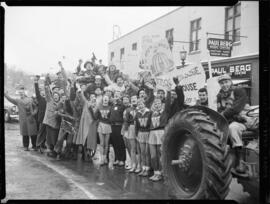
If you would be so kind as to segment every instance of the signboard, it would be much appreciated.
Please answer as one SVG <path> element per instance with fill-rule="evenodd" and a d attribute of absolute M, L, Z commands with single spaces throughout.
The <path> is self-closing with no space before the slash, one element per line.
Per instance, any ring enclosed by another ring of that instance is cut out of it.
<path fill-rule="evenodd" d="M 174 77 L 178 77 L 180 85 L 184 86 L 183 87 L 185 98 L 185 103 L 189 105 L 195 105 L 198 98 L 198 91 L 199 89 L 204 87 L 205 85 L 205 73 L 203 68 L 199 63 L 198 65 L 194 64 L 191 64 L 184 67 L 185 68 L 176 69 L 171 72 L 168 73 L 161 76 L 156 77 L 155 79 L 158 87 L 163 87 L 165 88 L 169 86 L 174 87 L 173 78 Z"/>
<path fill-rule="evenodd" d="M 142 57 L 140 65 L 141 68 L 146 70 L 150 70 L 151 72 L 154 76 L 158 76 L 164 73 L 170 72 L 174 69 L 174 65 L 173 56 L 171 51 L 167 40 L 166 39 L 162 39 L 156 40 L 158 39 L 157 37 L 153 38 L 145 36 L 144 35 L 142 42 Z"/>
<path fill-rule="evenodd" d="M 213 38 L 208 38 L 207 41 L 207 49 L 209 50 L 210 54 L 210 56 L 230 57 L 231 57 L 232 41 L 230 40 L 221 39 Z"/>
<path fill-rule="evenodd" d="M 218 76 L 214 76 L 216 77 L 209 78 L 207 81 L 208 100 L 208 107 L 216 111 L 217 111 L 217 95 L 220 89 L 220 86 L 218 82 Z"/>
<path fill-rule="evenodd" d="M 252 66 L 251 63 L 245 63 L 241 64 L 231 65 L 217 66 L 213 66 L 212 64 L 212 76 L 218 76 L 224 74 L 230 74 L 233 79 L 237 79 L 250 78 L 251 76 L 251 70 Z"/>

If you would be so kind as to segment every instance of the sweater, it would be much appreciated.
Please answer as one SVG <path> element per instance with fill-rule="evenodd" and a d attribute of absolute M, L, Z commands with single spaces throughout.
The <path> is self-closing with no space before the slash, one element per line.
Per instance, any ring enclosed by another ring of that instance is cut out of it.
<path fill-rule="evenodd" d="M 110 124 L 111 124 L 110 118 L 111 114 L 111 107 L 109 106 L 105 106 L 101 105 L 94 114 L 95 118 L 94 116 L 94 119 L 98 120 L 103 123 Z"/>
<path fill-rule="evenodd" d="M 112 106 L 111 110 L 110 119 L 112 125 L 122 125 L 124 121 L 123 120 L 123 113 L 125 109 L 125 107 L 121 101 L 118 102 Z"/>
<path fill-rule="evenodd" d="M 138 111 L 137 112 L 135 116 L 135 127 L 136 135 L 139 131 L 142 132 L 149 132 L 150 130 L 151 119 L 152 111 L 150 111 L 147 107 L 144 112 Z"/>

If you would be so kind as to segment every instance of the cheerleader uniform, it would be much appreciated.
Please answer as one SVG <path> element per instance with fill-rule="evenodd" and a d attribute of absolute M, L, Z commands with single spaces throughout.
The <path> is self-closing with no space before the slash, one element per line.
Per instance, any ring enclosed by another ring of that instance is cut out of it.
<path fill-rule="evenodd" d="M 136 111 L 137 113 L 136 107 L 131 107 L 127 109 L 126 114 L 127 121 L 128 131 L 127 138 L 130 139 L 136 139 L 135 126 L 135 119 Z"/>
<path fill-rule="evenodd" d="M 136 114 L 135 119 L 135 129 L 137 137 L 137 141 L 140 143 L 149 143 L 149 133 L 150 129 L 151 119 L 152 112 L 147 108 L 143 111 L 145 112 L 138 111 Z"/>
<path fill-rule="evenodd" d="M 111 111 L 111 107 L 109 106 L 103 106 L 103 105 L 96 111 L 95 116 L 95 118 L 99 120 L 98 129 L 97 128 L 98 133 L 103 134 L 111 134 L 112 132 L 110 118 Z"/>

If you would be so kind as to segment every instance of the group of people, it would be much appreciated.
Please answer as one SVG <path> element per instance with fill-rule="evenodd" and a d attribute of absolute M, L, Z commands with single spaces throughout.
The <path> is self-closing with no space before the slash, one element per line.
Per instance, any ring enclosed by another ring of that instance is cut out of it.
<path fill-rule="evenodd" d="M 6 92 L 4 97 L 19 107 L 20 129 L 23 139 L 23 146 L 27 152 L 29 148 L 29 138 L 31 138 L 32 148 L 43 153 L 47 149 L 47 155 L 57 159 L 78 159 L 78 155 L 82 155 L 82 159 L 86 161 L 91 160 L 96 152 L 98 143 L 100 152 L 99 165 L 105 165 L 109 163 L 110 144 L 113 148 L 115 157 L 113 164 L 125 168 L 128 172 L 147 177 L 154 182 L 162 179 L 162 168 L 161 164 L 162 144 L 164 137 L 164 129 L 169 119 L 176 113 L 187 107 L 184 103 L 184 91 L 177 78 L 173 78 L 176 88 L 167 87 L 166 90 L 157 88 L 155 83 L 145 83 L 143 79 L 137 82 L 117 70 L 115 66 L 106 67 L 100 63 L 98 66 L 94 61 L 86 61 L 82 69 L 82 59 L 79 63 L 73 77 L 68 78 L 61 62 L 59 64 L 61 71 L 57 73 L 57 77 L 54 81 L 47 73 L 44 82 L 44 89 L 40 88 L 39 76 L 35 77 L 34 84 L 36 100 L 26 96 L 23 87 L 19 90 L 20 99 L 13 99 Z M 218 111 L 228 119 L 241 112 L 245 105 L 247 97 L 243 91 L 233 87 L 229 75 L 224 75 L 219 78 L 221 89 L 218 95 Z M 236 150 L 241 149 L 241 131 L 245 130 L 239 121 L 232 120 L 230 126 L 231 140 Z M 207 89 L 203 88 L 199 90 L 198 94 L 201 100 L 197 104 L 208 106 L 207 95 Z M 241 172 L 243 168 L 240 161 L 237 170 Z M 241 151 L 238 151 L 239 158 L 241 161 Z M 130 162 L 126 162 L 128 157 L 130 158 Z M 154 174 L 149 173 L 153 170 Z"/>

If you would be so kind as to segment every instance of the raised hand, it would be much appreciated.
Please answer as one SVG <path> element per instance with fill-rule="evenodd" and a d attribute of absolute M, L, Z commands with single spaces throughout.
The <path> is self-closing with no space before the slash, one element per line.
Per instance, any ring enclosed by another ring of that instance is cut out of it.
<path fill-rule="evenodd" d="M 63 68 L 62 62 L 60 60 L 58 63 L 61 68 Z"/>
<path fill-rule="evenodd" d="M 173 80 L 176 86 L 177 85 L 179 84 L 179 80 L 178 77 L 173 77 Z"/>
<path fill-rule="evenodd" d="M 79 63 L 80 65 L 84 62 L 83 61 L 82 59 L 79 59 Z"/>

